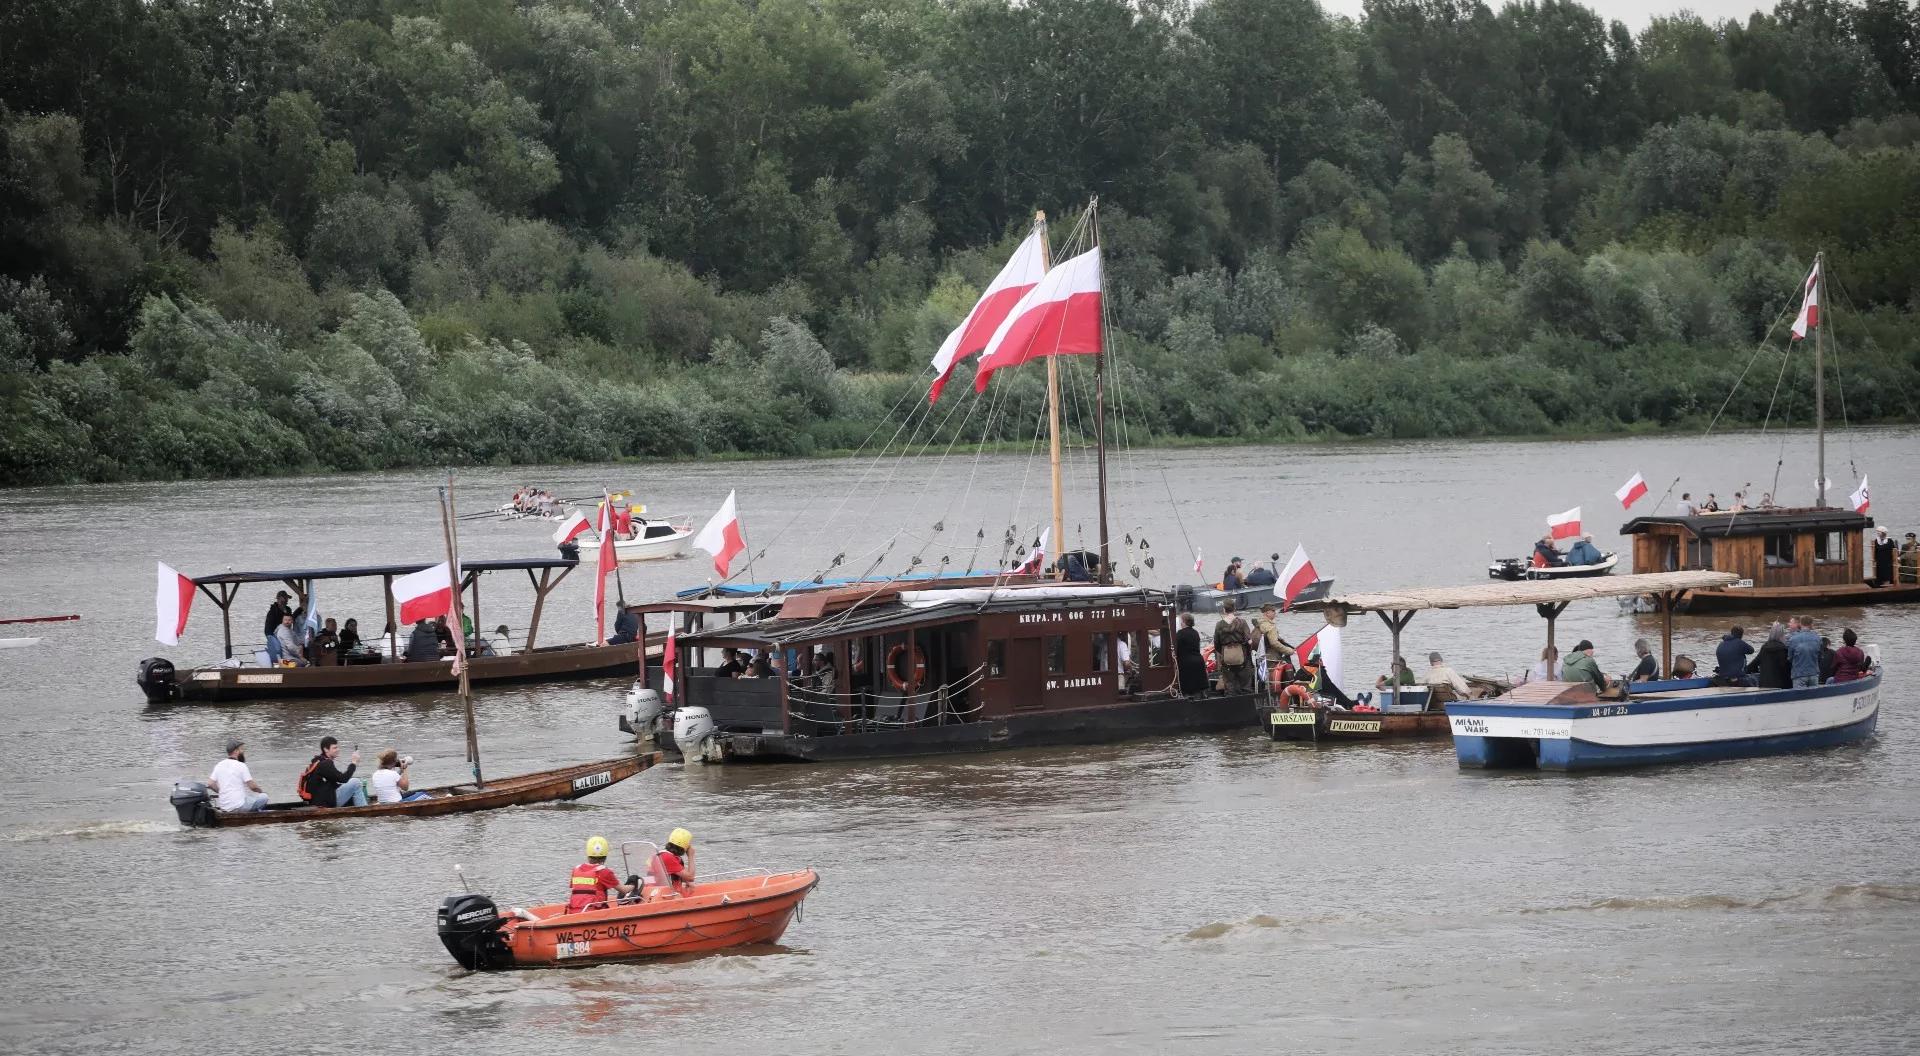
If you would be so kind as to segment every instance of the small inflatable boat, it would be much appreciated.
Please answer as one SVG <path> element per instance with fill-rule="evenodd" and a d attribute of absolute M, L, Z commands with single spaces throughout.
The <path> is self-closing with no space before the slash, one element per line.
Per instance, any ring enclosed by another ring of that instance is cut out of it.
<path fill-rule="evenodd" d="M 485 894 L 465 893 L 446 897 L 438 912 L 437 925 L 442 944 L 463 967 L 472 970 L 582 966 L 777 942 L 799 912 L 804 899 L 818 883 L 817 873 L 809 868 L 777 873 L 757 872 L 696 882 L 682 894 L 650 885 L 638 897 L 598 903 L 581 912 L 568 912 L 566 903 L 502 909 Z"/>

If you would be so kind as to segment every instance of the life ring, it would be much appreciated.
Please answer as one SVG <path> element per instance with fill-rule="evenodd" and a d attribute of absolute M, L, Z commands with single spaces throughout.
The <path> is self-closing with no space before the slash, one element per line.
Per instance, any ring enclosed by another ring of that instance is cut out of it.
<path fill-rule="evenodd" d="M 886 675 L 889 682 L 894 688 L 906 693 L 915 692 L 920 684 L 925 681 L 927 669 L 924 653 L 918 646 L 903 643 L 893 647 L 886 656 Z M 902 678 L 900 660 L 902 655 L 908 655 L 911 665 L 912 679 Z"/>
<path fill-rule="evenodd" d="M 1302 683 L 1290 683 L 1283 689 L 1283 695 L 1290 708 L 1299 708 L 1310 707 L 1312 703 L 1312 692 Z"/>

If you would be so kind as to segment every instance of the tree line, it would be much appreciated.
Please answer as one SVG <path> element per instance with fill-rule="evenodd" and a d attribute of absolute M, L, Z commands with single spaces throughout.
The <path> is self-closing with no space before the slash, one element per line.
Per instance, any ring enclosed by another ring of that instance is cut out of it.
<path fill-rule="evenodd" d="M 922 403 L 928 359 L 1042 208 L 1065 219 L 1099 196 L 1118 389 L 1134 438 L 1425 437 L 1695 427 L 1717 413 L 1744 367 L 1783 382 L 1742 386 L 1723 422 L 1806 421 L 1811 368 L 1756 345 L 1780 338 L 1815 250 L 1831 262 L 1830 308 L 1850 421 L 1920 417 L 1920 7 L 1911 0 L 1788 0 L 1743 22 L 1659 17 L 1637 34 L 1567 0 L 1368 0 L 1362 19 L 1329 16 L 1311 0 L 340 0 L 15 0 L 0 11 L 0 484 L 256 475 L 325 469 L 844 450 Z M 935 442 L 1029 439 L 1043 394 L 1030 370 L 996 380 L 998 414 L 932 418 L 915 435 Z"/>

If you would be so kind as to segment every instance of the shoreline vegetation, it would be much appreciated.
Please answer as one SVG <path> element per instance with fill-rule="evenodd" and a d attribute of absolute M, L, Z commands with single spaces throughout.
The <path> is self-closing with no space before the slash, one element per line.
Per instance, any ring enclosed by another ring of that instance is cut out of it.
<path fill-rule="evenodd" d="M 897 434 L 925 451 L 1028 450 L 1044 405 L 1043 370 L 1005 371 L 981 398 L 965 366 L 929 410 L 926 362 L 1043 207 L 1059 240 L 1098 193 L 1107 261 L 1115 441 L 1143 447 L 1390 439 L 1528 439 L 1811 424 L 1811 358 L 1784 333 L 1815 251 L 1829 260 L 1829 421 L 1858 424 L 1920 420 L 1920 5 L 1913 0 L 1791 0 L 1739 23 L 1674 14 L 1635 34 L 1576 3 L 1370 0 L 1361 20 L 1328 15 L 1308 0 L 1214 0 L 1194 7 L 1105 0 L 645 0 L 616 6 L 583 0 L 17 0 L 0 19 L 0 486 L 647 459 L 833 456 Z M 1087 363 L 1067 362 L 1070 434 L 1086 436 Z"/>

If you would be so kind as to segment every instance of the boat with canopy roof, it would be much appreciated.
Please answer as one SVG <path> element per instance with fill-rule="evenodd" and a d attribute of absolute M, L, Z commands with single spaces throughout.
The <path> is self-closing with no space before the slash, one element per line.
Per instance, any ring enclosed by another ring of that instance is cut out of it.
<path fill-rule="evenodd" d="M 459 677 L 452 657 L 412 662 L 402 658 L 392 587 L 394 579 L 433 567 L 428 561 L 402 564 L 230 572 L 192 578 L 190 583 L 222 611 L 224 660 L 211 664 L 181 669 L 162 656 L 142 660 L 136 680 L 150 703 L 187 702 L 230 702 L 303 697 L 339 697 L 450 689 Z M 236 649 L 231 610 L 244 585 L 281 583 L 303 607 L 317 581 L 381 579 L 386 603 L 385 645 L 341 656 L 342 663 L 297 667 L 268 664 L 265 653 Z M 539 644 L 542 611 L 549 594 L 578 566 L 578 560 L 561 557 L 481 560 L 462 563 L 459 593 L 467 596 L 466 610 L 480 627 L 480 582 L 487 573 L 525 572 L 536 598 L 527 630 L 518 647 L 503 655 L 472 656 L 467 672 L 474 685 L 625 677 L 637 673 L 640 655 L 634 644 Z"/>

